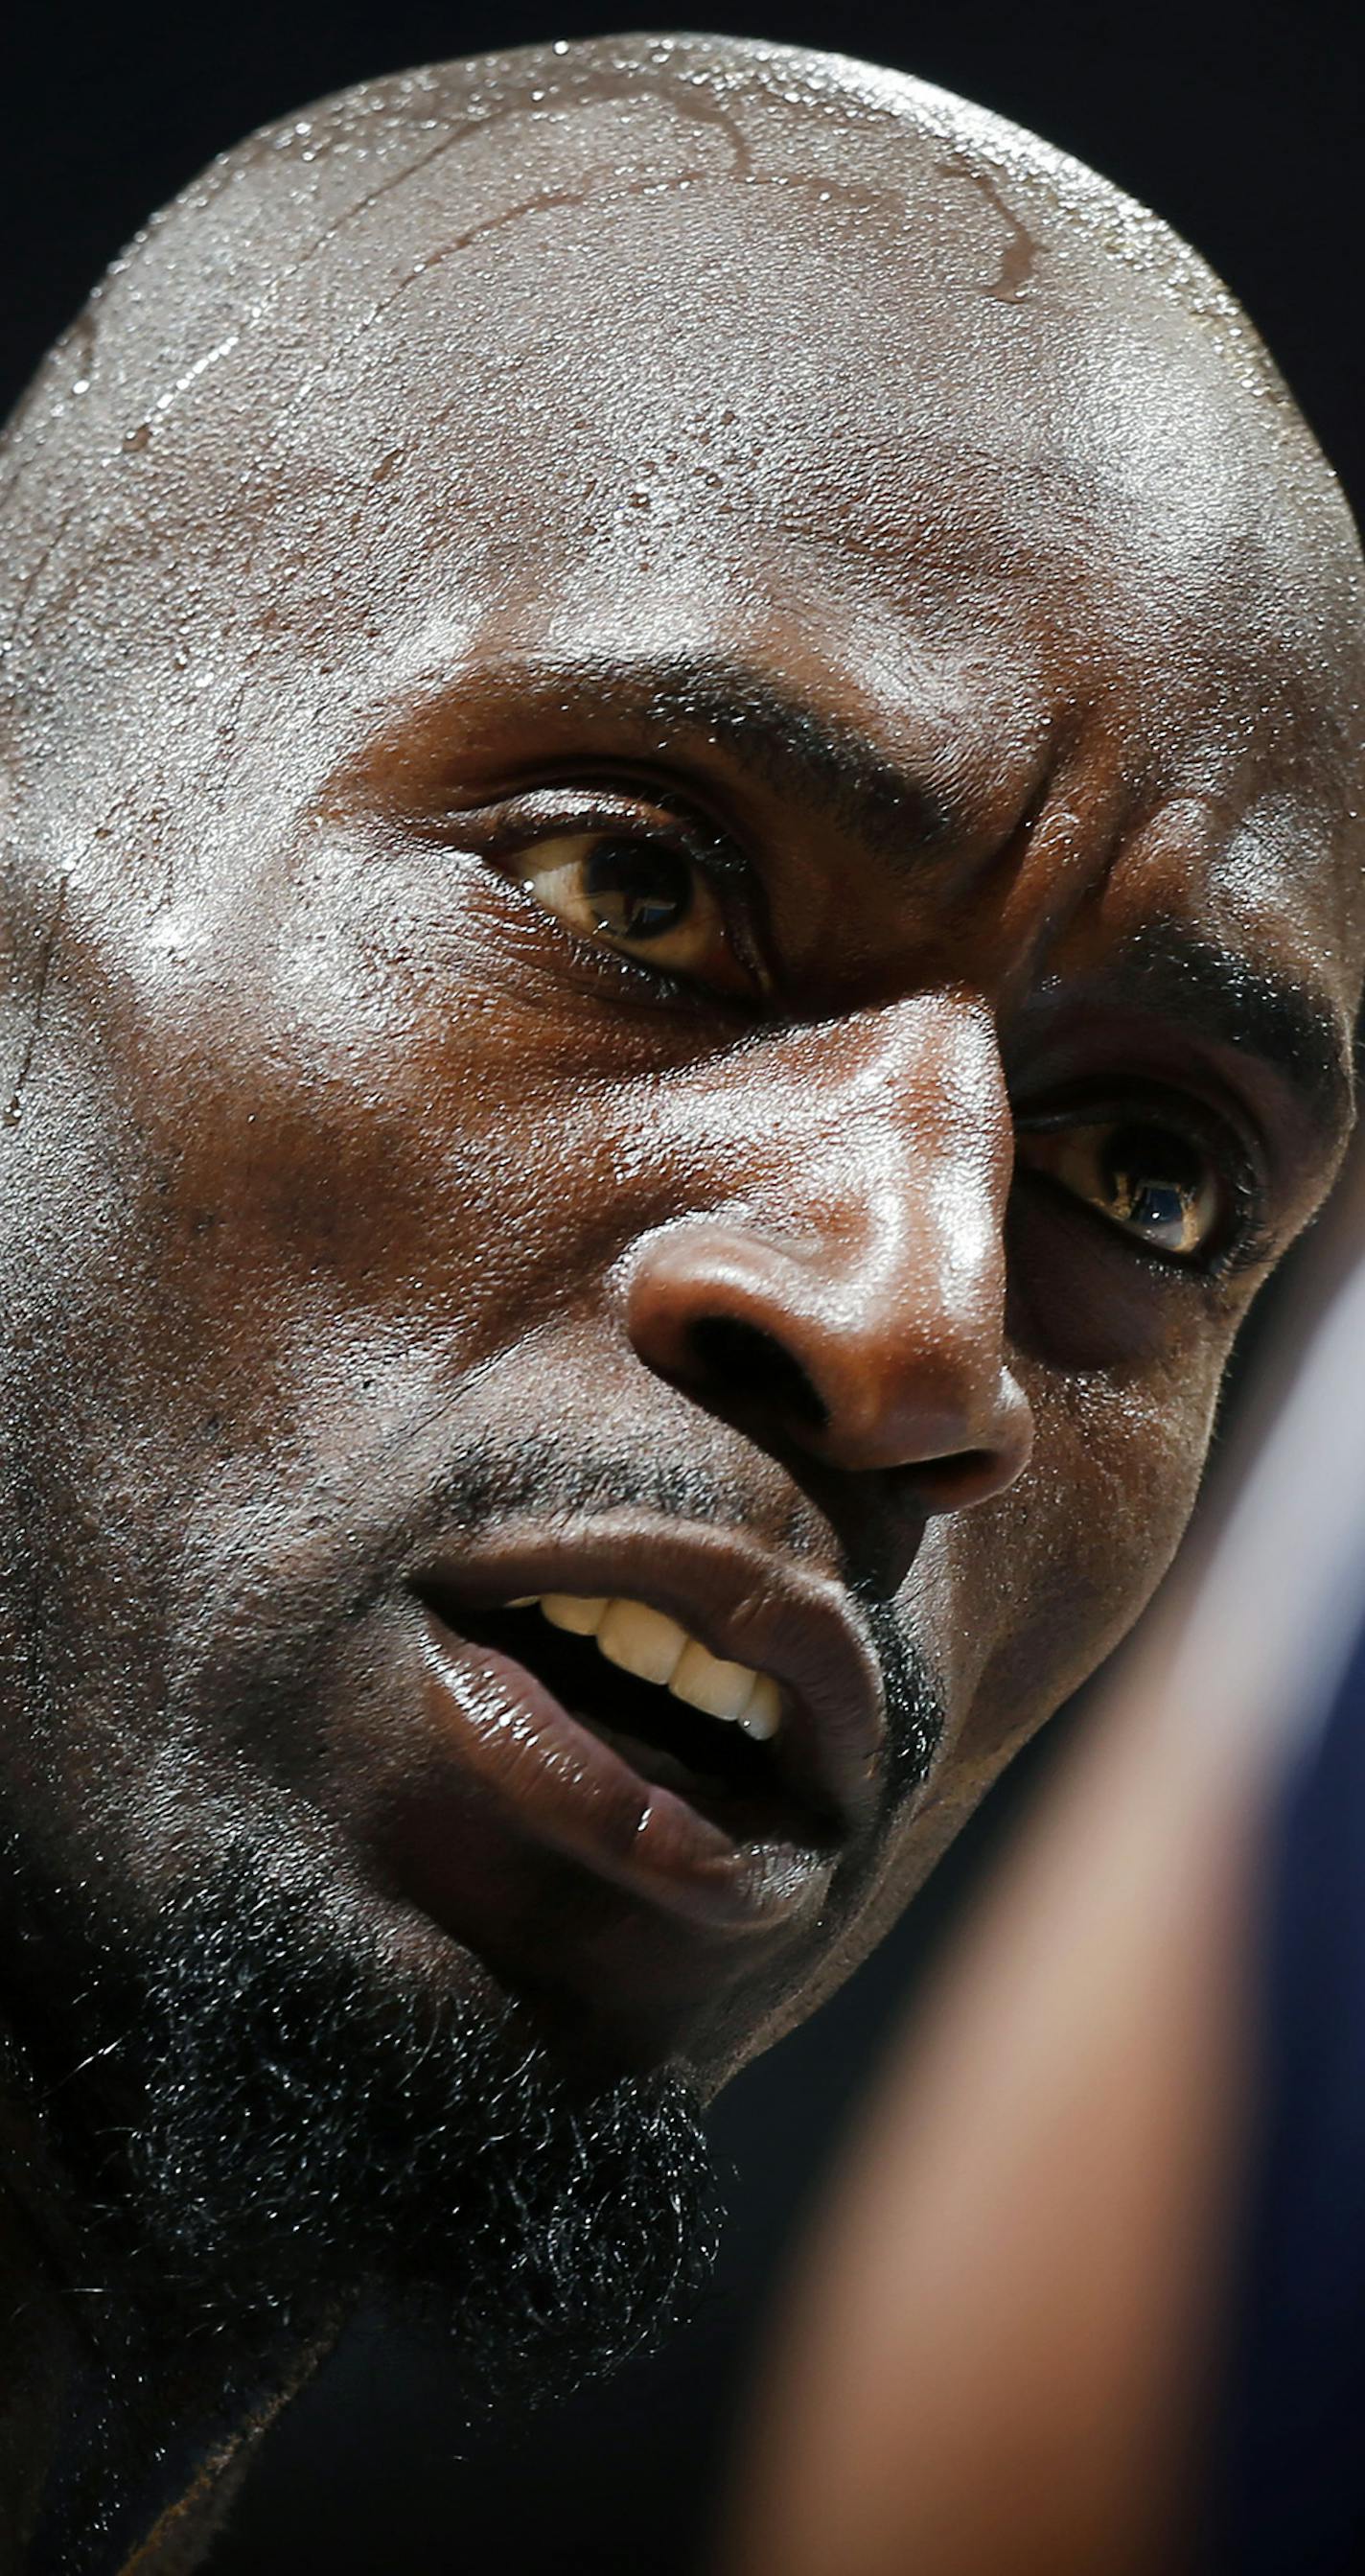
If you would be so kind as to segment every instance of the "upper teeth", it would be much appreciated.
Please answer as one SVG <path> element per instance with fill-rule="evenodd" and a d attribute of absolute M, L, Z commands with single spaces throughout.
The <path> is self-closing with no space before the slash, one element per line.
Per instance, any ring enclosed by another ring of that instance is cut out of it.
<path fill-rule="evenodd" d="M 595 1640 L 600 1652 L 619 1667 L 648 1682 L 665 1685 L 681 1701 L 718 1719 L 737 1722 L 746 1734 L 762 1742 L 777 1733 L 781 1712 L 780 1693 L 770 1675 L 714 1656 L 675 1621 L 640 1600 L 551 1594 L 521 1597 L 508 1607 L 539 1606 L 543 1616 L 555 1626 Z"/>

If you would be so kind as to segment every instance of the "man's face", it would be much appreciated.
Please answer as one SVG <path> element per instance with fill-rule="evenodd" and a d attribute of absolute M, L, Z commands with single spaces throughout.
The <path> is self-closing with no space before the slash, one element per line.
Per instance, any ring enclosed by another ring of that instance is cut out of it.
<path fill-rule="evenodd" d="M 145 1920 L 237 1849 L 262 1876 L 318 1875 L 371 1930 L 397 1990 L 519 1998 L 557 2053 L 588 2070 L 681 2066 L 708 2088 L 826 1992 L 875 1939 L 996 1771 L 1133 1620 L 1186 1523 L 1236 1322 L 1335 1168 L 1359 943 L 1321 638 L 1330 583 L 1295 512 L 1267 524 L 1272 433 L 1158 291 L 1135 284 L 1098 315 L 1058 254 L 1031 286 L 978 183 L 950 168 L 962 215 L 923 239 L 872 200 L 744 184 L 515 188 L 499 160 L 457 241 L 430 174 L 318 241 L 204 363 L 109 399 L 118 452 L 79 549 L 80 621 L 25 825 L 49 890 L 27 927 L 41 982 L 7 1138 L 20 1374 L 9 1391 L 15 1546 L 7 1609 L 28 1717 L 10 1808 L 34 1844 Z"/>

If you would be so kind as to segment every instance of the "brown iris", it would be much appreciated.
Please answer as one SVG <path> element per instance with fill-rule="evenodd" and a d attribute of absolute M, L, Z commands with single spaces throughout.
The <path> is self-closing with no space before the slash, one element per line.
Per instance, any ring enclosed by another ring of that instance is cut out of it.
<path fill-rule="evenodd" d="M 667 846 L 605 836 L 596 840 L 582 866 L 582 891 L 595 916 L 598 929 L 619 941 L 649 942 L 682 925 L 693 904 L 693 872 L 687 860 Z"/>

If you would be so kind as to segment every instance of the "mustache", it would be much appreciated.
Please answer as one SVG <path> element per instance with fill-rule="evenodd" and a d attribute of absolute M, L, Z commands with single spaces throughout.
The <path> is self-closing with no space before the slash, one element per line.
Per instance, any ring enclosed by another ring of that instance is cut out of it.
<path fill-rule="evenodd" d="M 665 1454 L 643 1429 L 634 1439 L 614 1424 L 611 1450 L 538 1426 L 484 1425 L 453 1444 L 448 1421 L 436 1455 L 415 1455 L 416 1443 L 379 1444 L 318 1481 L 292 1508 L 297 1540 L 268 1535 L 226 1588 L 210 1580 L 217 1615 L 182 1663 L 170 1696 L 192 1707 L 207 1658 L 216 1672 L 219 1703 L 275 1711 L 296 1743 L 306 1728 L 321 1654 L 403 1593 L 409 1574 L 434 1549 L 479 1541 L 500 1525 L 523 1517 L 578 1526 L 604 1512 L 628 1509 L 683 1523 L 713 1524 L 749 1532 L 795 1561 L 829 1568 L 842 1576 L 880 1670 L 888 1721 L 881 1808 L 887 1820 L 930 1774 L 946 1729 L 943 1684 L 900 1604 L 869 1567 L 832 1548 L 829 1523 L 798 1486 L 758 1481 L 700 1452 Z"/>
<path fill-rule="evenodd" d="M 743 1479 L 692 1455 L 661 1456 L 656 1443 L 616 1444 L 608 1455 L 541 1433 L 509 1441 L 483 1437 L 469 1444 L 445 1470 L 417 1523 L 409 1519 L 401 1536 L 406 1553 L 453 1534 L 477 1538 L 497 1521 L 533 1511 L 568 1521 L 623 1508 L 641 1509 L 664 1518 L 759 1530 L 795 1559 L 814 1557 L 817 1515 L 798 1489 L 775 1526 L 771 1503 L 759 1510 Z M 845 1554 L 839 1568 L 879 1665 L 887 1710 L 888 1742 L 884 1788 L 893 1808 L 928 1778 L 946 1729 L 946 1697 L 942 1682 L 894 1595 L 888 1595 L 871 1569 L 850 1564 Z M 390 1582 L 399 1572 L 393 1560 L 385 1569 Z"/>

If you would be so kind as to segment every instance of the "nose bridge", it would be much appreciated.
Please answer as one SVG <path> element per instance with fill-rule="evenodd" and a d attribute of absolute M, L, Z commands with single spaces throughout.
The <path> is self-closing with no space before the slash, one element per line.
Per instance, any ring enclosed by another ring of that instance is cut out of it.
<path fill-rule="evenodd" d="M 694 1146 L 708 1169 L 707 1200 L 644 1245 L 630 1296 L 630 1328 L 643 1358 L 726 1411 L 776 1405 L 812 1447 L 854 1466 L 973 1458 L 972 1478 L 986 1490 L 1016 1472 L 1027 1449 L 1019 1393 L 1003 1368 L 1004 1270 L 1002 1219 L 1010 1166 L 1008 1105 L 993 1032 L 983 1007 L 955 996 L 913 997 L 833 1024 L 780 1033 L 756 1056 L 733 1060 L 692 1104 Z"/>
<path fill-rule="evenodd" d="M 908 1325 L 923 1298 L 941 1314 L 968 1309 L 1000 1284 L 1002 1214 L 1009 1173 L 1009 1114 L 993 1038 L 980 1016 L 962 1006 L 902 1003 L 834 1033 L 838 1039 L 809 1085 L 792 1103 L 791 1166 L 800 1183 L 793 1205 L 806 1213 L 821 1264 L 859 1300 L 895 1298 Z"/>
<path fill-rule="evenodd" d="M 1012 1163 L 1008 1103 L 993 1032 L 980 1006 L 934 996 L 909 1000 L 833 1025 L 795 1033 L 795 1044 L 776 1050 L 758 1097 L 744 1091 L 725 1122 L 728 1211 L 755 1223 L 797 1263 L 819 1272 L 826 1297 L 866 1310 L 892 1302 L 906 1331 L 932 1319 L 937 1329 L 1003 1305 L 1002 1219 Z"/>

